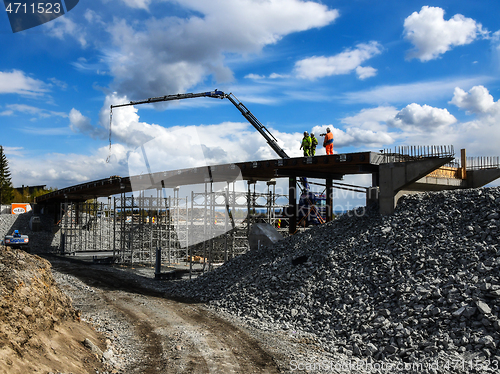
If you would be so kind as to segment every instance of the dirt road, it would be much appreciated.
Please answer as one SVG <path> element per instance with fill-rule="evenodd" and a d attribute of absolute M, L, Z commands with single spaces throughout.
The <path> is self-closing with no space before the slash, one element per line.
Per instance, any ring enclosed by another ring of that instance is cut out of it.
<path fill-rule="evenodd" d="M 258 341 L 241 328 L 217 316 L 199 304 L 171 300 L 163 298 L 161 292 L 145 285 L 142 279 L 136 275 L 115 269 L 77 264 L 52 260 L 55 276 L 62 289 L 72 297 L 75 306 L 94 323 L 100 326 L 111 338 L 116 348 L 117 355 L 109 360 L 115 363 L 116 371 L 133 373 L 280 373 L 272 354 L 264 348 Z"/>

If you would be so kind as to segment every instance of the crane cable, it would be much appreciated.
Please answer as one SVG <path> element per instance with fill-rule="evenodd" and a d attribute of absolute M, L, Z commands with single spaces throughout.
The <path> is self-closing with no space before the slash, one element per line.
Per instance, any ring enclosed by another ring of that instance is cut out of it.
<path fill-rule="evenodd" d="M 110 108 L 110 116 L 109 133 L 109 151 L 108 156 L 106 160 L 106 163 L 109 163 L 111 156 L 111 147 L 112 145 L 111 140 L 112 132 L 111 128 L 112 122 L 113 111 L 112 110 L 112 105 Z"/>

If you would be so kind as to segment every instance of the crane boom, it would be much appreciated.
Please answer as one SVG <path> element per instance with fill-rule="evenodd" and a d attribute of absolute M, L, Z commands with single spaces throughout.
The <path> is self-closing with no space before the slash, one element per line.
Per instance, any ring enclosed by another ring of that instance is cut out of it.
<path fill-rule="evenodd" d="M 186 99 L 191 98 L 206 97 L 222 99 L 228 99 L 241 113 L 252 126 L 264 137 L 271 148 L 275 151 L 277 155 L 284 159 L 290 158 L 284 150 L 278 144 L 277 140 L 261 122 L 250 112 L 246 106 L 242 103 L 231 93 L 227 94 L 216 89 L 212 91 L 197 93 L 191 93 L 168 95 L 150 98 L 139 101 L 131 101 L 127 103 L 110 106 L 111 112 L 111 119 L 113 108 L 143 104 Z M 306 179 L 302 177 L 300 180 L 306 191 L 310 190 Z M 110 124 L 110 147 L 111 145 L 111 122 Z"/>
<path fill-rule="evenodd" d="M 209 97 L 222 99 L 226 96 L 224 92 L 217 90 L 212 91 L 199 93 L 188 93 L 182 94 L 168 95 L 157 97 L 149 98 L 145 100 L 137 101 L 131 101 L 128 103 L 115 105 L 111 105 L 111 109 L 118 107 L 138 105 L 141 104 L 161 102 L 168 101 L 185 99 L 190 98 L 205 97 Z"/>
<path fill-rule="evenodd" d="M 245 105 L 238 100 L 232 93 L 228 94 L 225 94 L 225 98 L 227 98 L 241 113 L 245 117 L 249 123 L 253 125 L 256 130 L 265 138 L 267 142 L 274 151 L 282 158 L 290 158 L 282 148 L 278 144 L 276 139 L 260 121 L 247 109 Z"/>
<path fill-rule="evenodd" d="M 128 103 L 115 105 L 111 105 L 111 109 L 119 107 L 143 104 L 186 99 L 190 98 L 207 97 L 222 99 L 226 98 L 234 105 L 254 128 L 262 135 L 273 150 L 282 158 L 290 158 L 282 148 L 278 145 L 277 140 L 261 122 L 250 112 L 246 106 L 237 99 L 232 93 L 228 94 L 218 90 L 199 93 L 191 93 L 168 95 L 150 98 L 139 101 L 131 101 Z"/>

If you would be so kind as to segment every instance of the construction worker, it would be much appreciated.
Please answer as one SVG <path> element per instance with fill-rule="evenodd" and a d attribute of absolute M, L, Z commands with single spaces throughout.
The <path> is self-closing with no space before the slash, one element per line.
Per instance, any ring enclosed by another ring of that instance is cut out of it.
<path fill-rule="evenodd" d="M 301 149 L 303 149 L 303 153 L 305 157 L 306 157 L 310 156 L 311 140 L 311 139 L 307 131 L 305 131 L 304 134 L 300 148 Z"/>
<path fill-rule="evenodd" d="M 318 146 L 318 141 L 313 132 L 312 134 L 311 132 L 310 136 L 311 140 L 310 155 L 311 156 L 315 156 L 316 148 L 317 144 Z"/>
<path fill-rule="evenodd" d="M 326 154 L 329 155 L 333 154 L 333 133 L 331 133 L 330 128 L 327 128 L 326 131 L 327 131 L 324 138 L 323 145 L 324 146 L 326 150 Z"/>

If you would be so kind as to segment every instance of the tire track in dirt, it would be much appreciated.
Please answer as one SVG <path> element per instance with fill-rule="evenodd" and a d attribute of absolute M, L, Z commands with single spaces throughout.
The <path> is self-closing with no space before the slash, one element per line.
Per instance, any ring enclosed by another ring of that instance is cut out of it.
<path fill-rule="evenodd" d="M 134 329 L 134 333 L 140 339 L 143 352 L 137 352 L 140 358 L 127 372 L 144 374 L 161 373 L 256 373 L 279 373 L 272 355 L 262 348 L 258 341 L 243 330 L 209 311 L 200 304 L 181 302 L 160 297 L 161 292 L 145 287 L 136 276 L 111 268 L 95 267 L 91 265 L 68 263 L 57 264 L 58 270 L 75 276 L 93 288 L 103 301 L 95 308 L 109 308 L 123 315 Z"/>

